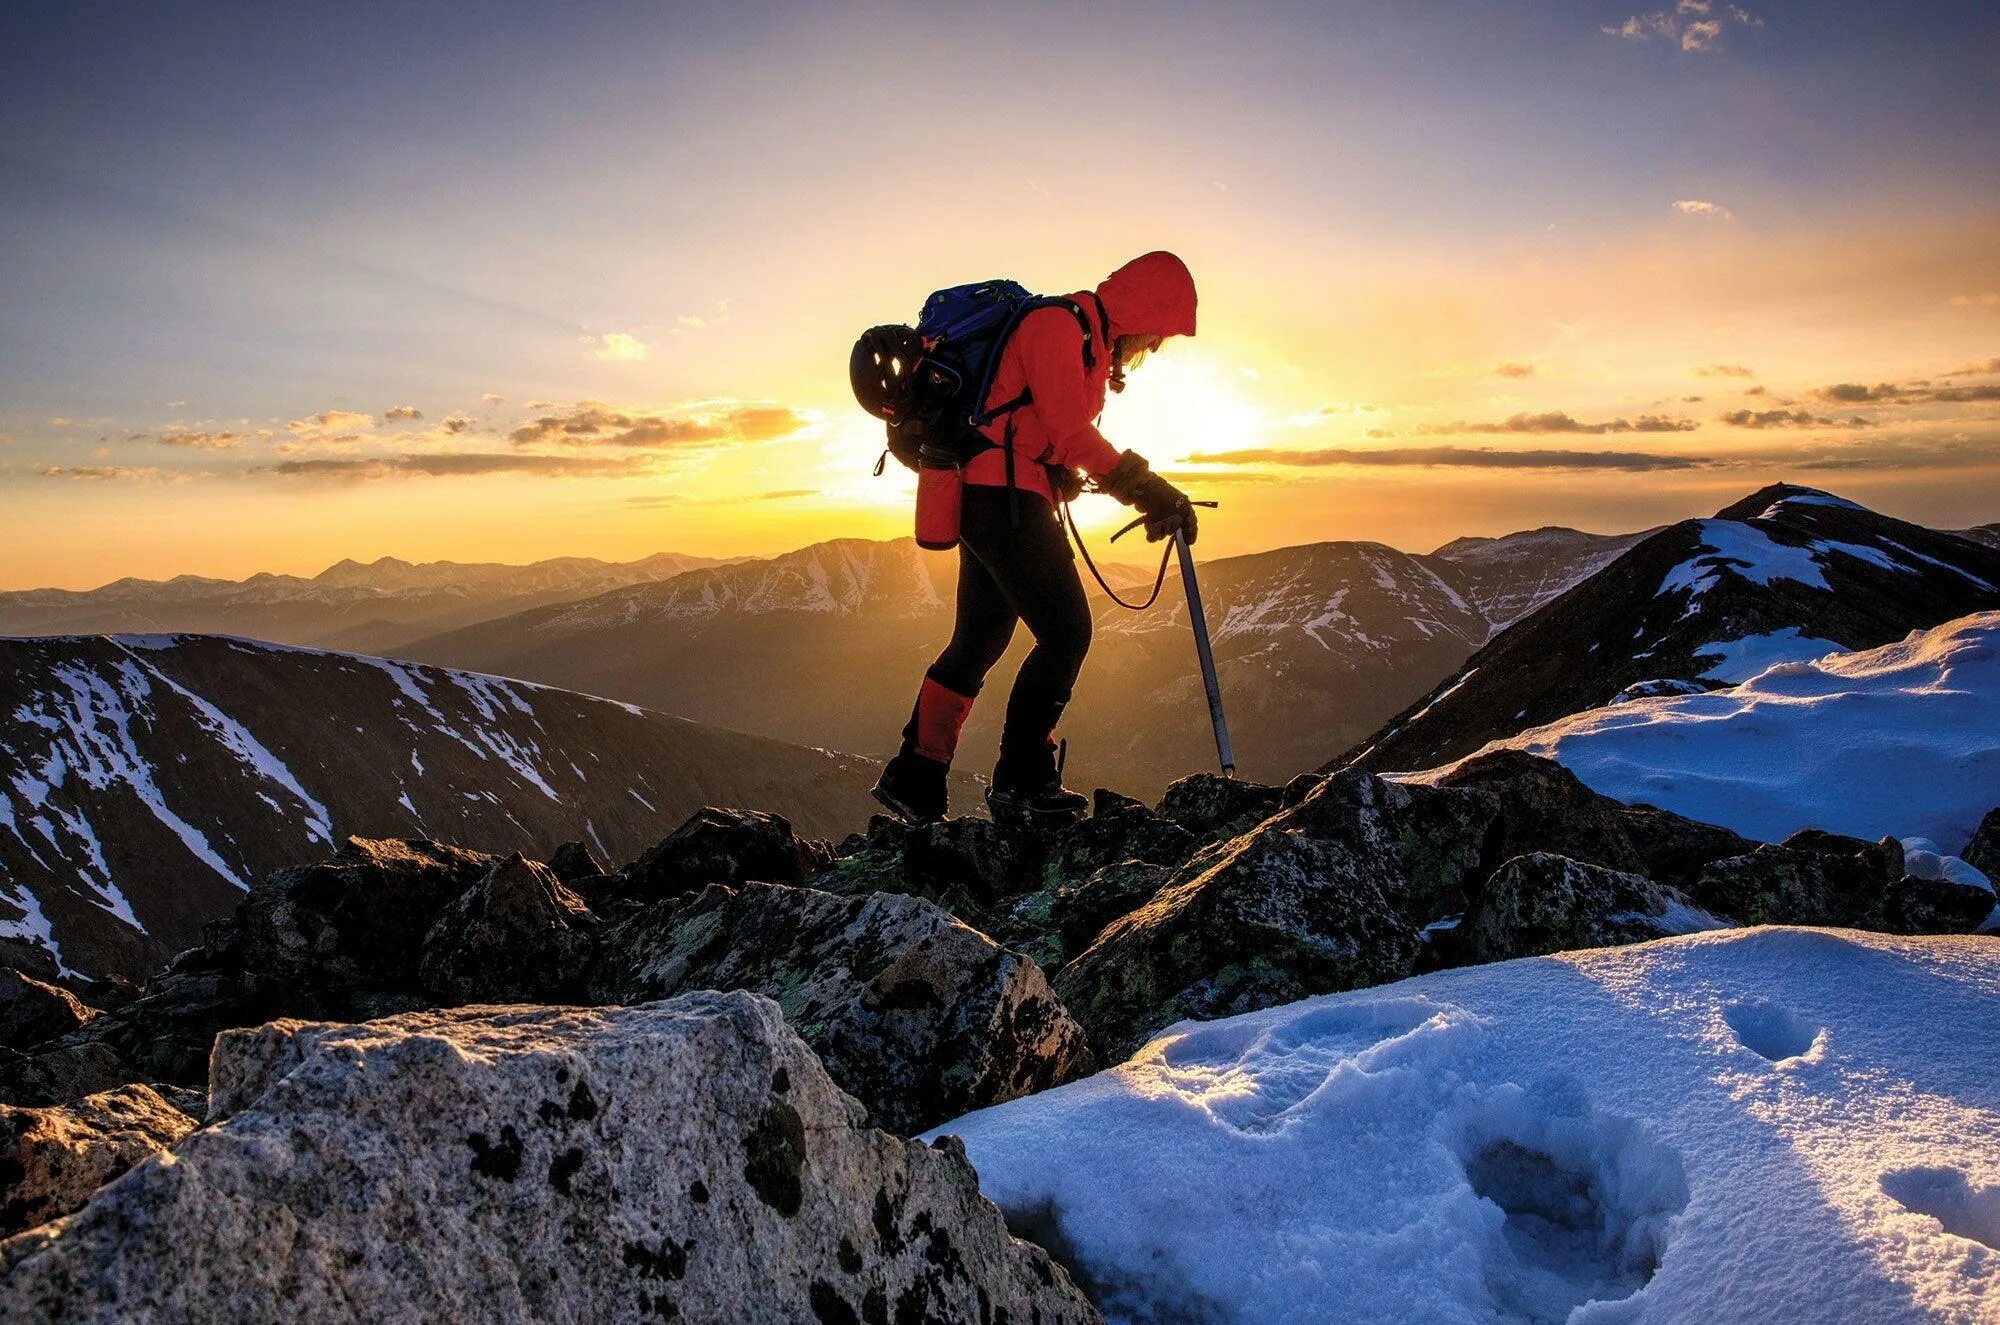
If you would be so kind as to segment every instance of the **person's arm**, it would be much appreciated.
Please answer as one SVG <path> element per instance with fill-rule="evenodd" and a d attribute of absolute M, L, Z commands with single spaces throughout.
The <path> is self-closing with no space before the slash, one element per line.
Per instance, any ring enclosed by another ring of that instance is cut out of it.
<path fill-rule="evenodd" d="M 1068 310 L 1052 306 L 1031 312 L 1021 323 L 1015 335 L 1034 410 L 1052 440 L 1048 463 L 1082 470 L 1093 477 L 1101 477 L 1116 465 L 1119 451 L 1100 434 L 1094 422 L 1100 403 L 1083 373 L 1081 328 Z M 1115 352 L 1110 345 L 1096 347 L 1099 355 Z"/>

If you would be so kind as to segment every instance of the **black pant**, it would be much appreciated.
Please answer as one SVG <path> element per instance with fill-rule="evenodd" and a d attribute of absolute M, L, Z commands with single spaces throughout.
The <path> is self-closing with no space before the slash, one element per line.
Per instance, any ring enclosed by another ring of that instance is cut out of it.
<path fill-rule="evenodd" d="M 1049 741 L 1073 688 L 1091 641 L 1092 619 L 1073 556 L 1055 507 L 1036 493 L 1017 491 L 1019 527 L 1011 521 L 1007 488 L 969 483 L 964 490 L 955 626 L 951 640 L 927 672 L 936 682 L 964 696 L 977 696 L 987 674 L 1007 650 L 1017 621 L 1025 622 L 1036 643 L 1021 666 L 1008 702 L 996 778 L 1012 773 L 1031 778 L 1053 774 Z"/>

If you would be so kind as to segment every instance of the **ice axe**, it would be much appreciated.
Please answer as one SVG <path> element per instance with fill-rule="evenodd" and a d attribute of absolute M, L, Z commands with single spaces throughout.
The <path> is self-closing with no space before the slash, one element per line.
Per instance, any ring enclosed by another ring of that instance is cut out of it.
<path fill-rule="evenodd" d="M 1177 555 L 1221 769 L 1225 777 L 1235 777 L 1235 763 L 1207 624 L 1191 550 L 1182 531 L 1176 529 L 1172 536 L 1173 552 Z M 1148 517 L 1141 516 L 1120 529 L 1109 541 L 1113 541 L 1147 522 Z M 1218 504 L 1213 501 L 1198 501 L 1190 504 L 1213 508 Z M 1164 558 L 1160 572 L 1164 575 Z M 1154 593 L 1158 592 L 1157 580 Z"/>

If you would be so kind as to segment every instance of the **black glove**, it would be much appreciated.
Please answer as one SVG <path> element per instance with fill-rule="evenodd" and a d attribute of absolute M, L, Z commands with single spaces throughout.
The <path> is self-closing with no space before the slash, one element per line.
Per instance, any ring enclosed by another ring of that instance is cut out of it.
<path fill-rule="evenodd" d="M 1135 507 L 1146 518 L 1145 531 L 1148 542 L 1155 542 L 1180 532 L 1190 546 L 1196 541 L 1198 530 L 1196 511 L 1189 498 L 1171 483 L 1153 472 L 1144 458 L 1128 450 L 1122 453 L 1113 469 L 1098 480 L 1099 488 L 1124 504 Z"/>

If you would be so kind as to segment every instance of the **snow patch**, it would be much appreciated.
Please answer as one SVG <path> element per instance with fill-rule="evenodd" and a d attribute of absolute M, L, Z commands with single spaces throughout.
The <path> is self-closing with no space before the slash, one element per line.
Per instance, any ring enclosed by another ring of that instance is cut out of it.
<path fill-rule="evenodd" d="M 1973 937 L 1924 939 L 1766 927 L 1448 971 L 1162 1033 L 1128 1062 L 1083 1081 L 971 1114 L 936 1130 L 962 1137 L 982 1185 L 1016 1229 L 1056 1248 L 1113 1321 L 1322 1322 L 1676 1321 L 1984 1319 L 2000 1296 L 2000 1261 L 1980 1245 L 1999 1230 L 2000 1080 L 1976 1047 L 2000 1038 L 2000 945 Z"/>
<path fill-rule="evenodd" d="M 1847 651 L 1845 646 L 1833 641 L 1803 636 L 1799 627 L 1787 627 L 1773 632 L 1704 644 L 1696 655 L 1696 659 L 1714 659 L 1701 674 L 1702 678 L 1734 683 L 1744 681 L 1781 662 L 1811 661 L 1831 653 Z"/>
<path fill-rule="evenodd" d="M 1596 791 L 1629 802 L 1643 802 L 1766 841 L 1777 841 L 1802 828 L 1815 827 L 1868 839 L 1915 834 L 1960 850 L 2000 798 L 2000 611 L 1965 617 L 1875 649 L 1778 664 L 1735 686 L 1699 694 L 1640 699 L 1579 713 L 1486 746 L 1521 749 L 1561 762 Z M 1409 779 L 1434 781 L 1441 769 Z"/>

